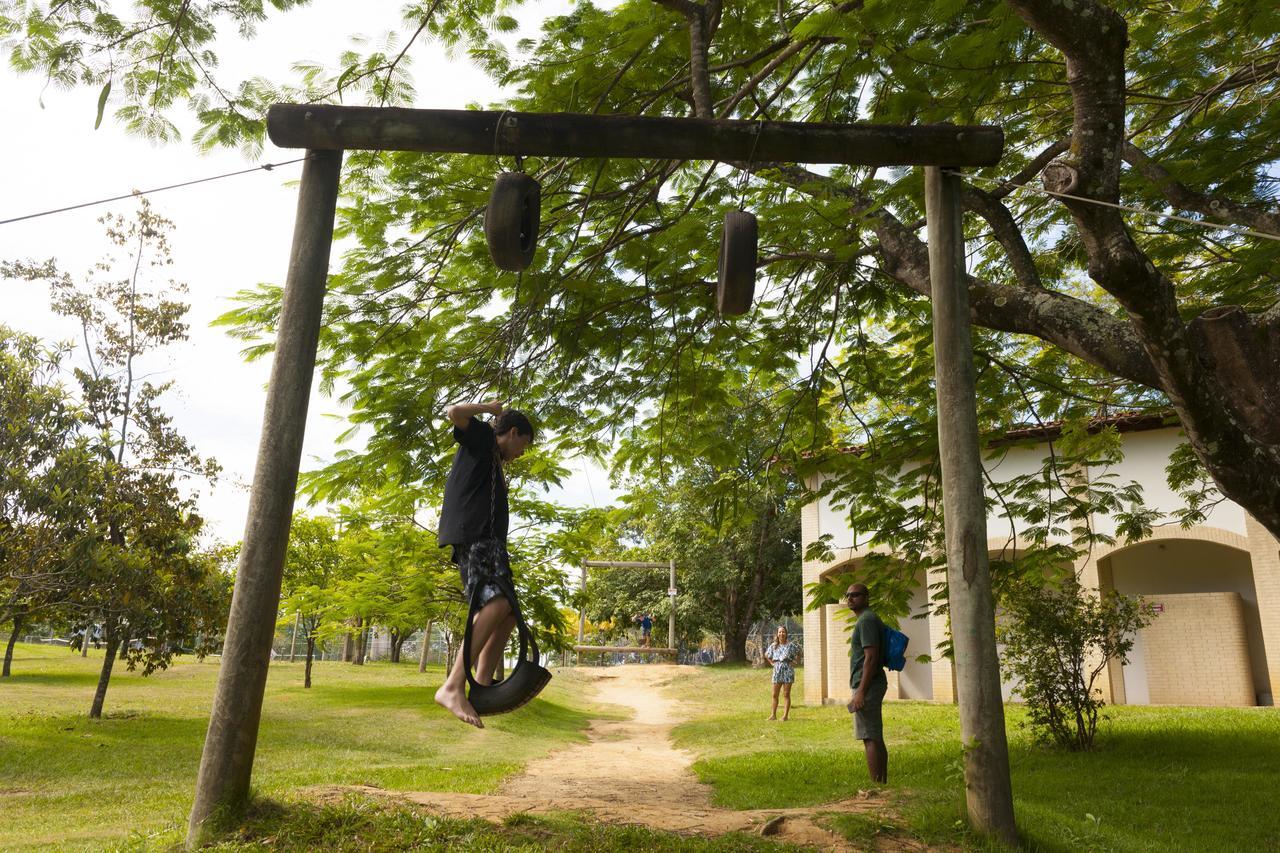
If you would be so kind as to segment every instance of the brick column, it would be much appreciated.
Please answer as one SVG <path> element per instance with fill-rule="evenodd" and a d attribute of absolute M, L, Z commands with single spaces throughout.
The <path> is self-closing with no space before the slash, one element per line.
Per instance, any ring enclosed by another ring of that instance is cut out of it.
<path fill-rule="evenodd" d="M 1245 517 L 1246 535 L 1251 556 L 1253 577 L 1262 631 L 1267 668 L 1273 693 L 1280 687 L 1280 545 L 1267 529 L 1246 513 Z"/>
<path fill-rule="evenodd" d="M 804 634 L 804 685 L 803 702 L 807 705 L 822 705 L 827 695 L 827 688 L 826 622 L 824 609 L 812 610 L 806 609 L 803 616 Z M 808 608 L 809 596 L 805 594 L 805 607 Z"/>
<path fill-rule="evenodd" d="M 1087 556 L 1080 558 L 1074 569 L 1083 589 L 1084 594 L 1099 597 L 1112 586 L 1110 577 L 1109 565 L 1104 569 L 1100 564 L 1101 560 Z M 1102 698 L 1108 704 L 1123 703 L 1123 682 L 1122 669 L 1118 661 L 1110 661 L 1094 686 L 1101 692 Z M 1086 661 L 1086 666 L 1090 671 L 1098 662 L 1098 654 L 1092 653 Z M 1117 676 L 1120 682 L 1120 700 L 1115 699 Z M 1108 575 L 1104 580 L 1103 574 Z"/>
<path fill-rule="evenodd" d="M 803 702 L 808 705 L 822 705 L 828 694 L 826 641 L 827 623 L 824 610 L 808 610 L 812 599 L 807 587 L 818 580 L 823 564 L 818 561 L 802 561 L 802 588 L 804 639 L 803 645 L 804 661 L 804 680 Z M 821 534 L 820 525 L 819 502 L 815 500 L 805 505 L 801 510 L 802 548 L 818 540 Z M 805 483 L 808 488 L 815 489 L 819 484 L 816 476 Z"/>
<path fill-rule="evenodd" d="M 931 672 L 934 701 L 955 703 L 956 699 L 953 664 L 951 659 L 943 656 L 940 651 L 940 645 L 948 638 L 949 628 L 948 622 L 945 617 L 935 613 L 931 609 L 928 619 L 930 646 L 929 650 L 933 657 Z M 942 566 L 928 572 L 928 584 L 931 590 L 939 583 L 946 583 L 946 567 Z"/>
<path fill-rule="evenodd" d="M 852 697 L 852 691 L 849 685 L 851 672 L 849 656 L 852 624 L 850 620 L 851 614 L 847 608 L 839 605 L 826 605 L 824 609 L 827 626 L 826 644 L 828 667 L 828 694 L 825 700 L 829 703 L 846 704 Z"/>

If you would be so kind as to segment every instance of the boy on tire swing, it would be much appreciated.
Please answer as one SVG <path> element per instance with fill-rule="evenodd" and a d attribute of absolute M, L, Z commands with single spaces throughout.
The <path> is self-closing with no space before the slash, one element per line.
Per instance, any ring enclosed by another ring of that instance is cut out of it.
<path fill-rule="evenodd" d="M 499 577 L 510 583 L 511 575 L 506 540 L 509 523 L 508 493 L 502 465 L 521 456 L 534 439 L 534 429 L 527 416 L 516 410 L 505 410 L 502 401 L 453 405 L 446 410 L 458 448 L 446 484 L 437 537 L 441 547 L 452 546 L 452 560 L 459 568 L 465 597 L 469 602 L 477 584 L 483 585 L 479 610 L 473 618 L 473 648 L 478 650 L 471 662 L 476 683 L 490 683 L 516 622 L 511 605 L 494 580 Z M 460 720 L 478 728 L 485 727 L 465 693 L 467 663 L 460 649 L 451 671 L 435 695 L 435 701 Z M 477 419 L 477 414 L 493 415 L 492 423 Z"/>

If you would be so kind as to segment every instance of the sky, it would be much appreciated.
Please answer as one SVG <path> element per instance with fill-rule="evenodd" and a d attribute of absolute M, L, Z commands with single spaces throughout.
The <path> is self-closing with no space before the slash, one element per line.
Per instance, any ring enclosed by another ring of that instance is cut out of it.
<path fill-rule="evenodd" d="M 209 323 L 232 307 L 234 293 L 260 282 L 283 283 L 291 237 L 301 163 L 150 195 L 154 210 L 173 221 L 171 278 L 188 284 L 190 337 L 147 362 L 155 380 L 172 379 L 175 385 L 162 406 L 201 454 L 216 458 L 224 470 L 217 485 L 201 493 L 200 504 L 210 534 L 223 542 L 239 541 L 243 531 L 271 360 L 246 363 L 239 353 L 243 345 Z M 59 90 L 45 87 L 42 77 L 17 75 L 0 70 L 0 101 L 7 111 L 0 146 L 6 168 L 0 182 L 0 220 L 291 159 L 302 153 L 266 144 L 260 161 L 249 161 L 237 151 L 198 152 L 187 140 L 158 146 L 126 133 L 107 116 L 95 132 L 97 89 Z M 376 38 L 396 25 L 400 3 L 383 0 L 316 0 L 310 6 L 269 20 L 250 44 L 231 40 L 217 46 L 223 78 L 236 81 L 254 75 L 288 80 L 290 64 L 303 59 L 331 63 L 355 32 Z M 63 270 L 80 276 L 109 249 L 99 219 L 107 211 L 129 216 L 138 205 L 132 199 L 0 226 L 0 260 L 56 258 Z M 464 57 L 450 58 L 439 44 L 420 39 L 411 52 L 419 108 L 458 108 L 499 99 L 502 92 Z M 76 338 L 79 327 L 49 311 L 47 288 L 0 278 L 0 323 L 53 341 Z M 302 459 L 303 471 L 332 458 L 345 425 L 339 401 L 320 396 L 313 387 Z M 587 460 L 571 460 L 567 466 L 576 473 L 549 497 L 570 505 L 605 505 L 616 496 L 604 471 Z M 557 0 L 517 11 L 523 29 L 510 39 L 534 34 L 542 17 L 564 11 L 570 4 Z"/>

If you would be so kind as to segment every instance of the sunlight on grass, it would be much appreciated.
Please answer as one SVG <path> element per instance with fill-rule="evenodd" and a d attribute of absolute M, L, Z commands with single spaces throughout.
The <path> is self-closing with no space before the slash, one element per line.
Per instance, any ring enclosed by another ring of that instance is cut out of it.
<path fill-rule="evenodd" d="M 750 837 L 697 841 L 634 828 L 603 828 L 578 817 L 522 819 L 497 827 L 474 821 L 449 821 L 353 798 L 340 806 L 313 806 L 302 789 L 312 785 L 361 784 L 394 789 L 488 793 L 532 759 L 583 739 L 589 718 L 620 716 L 620 709 L 588 704 L 590 675 L 560 670 L 542 697 L 518 713 L 491 718 L 483 732 L 461 726 L 430 700 L 443 674 L 438 666 L 419 676 L 414 665 L 317 663 L 314 689 L 301 688 L 302 665 L 277 662 L 271 668 L 254 777 L 260 812 L 229 849 L 418 849 L 710 850 L 767 849 L 770 845 Z M 0 683 L 0 849 L 163 849 L 182 840 L 217 664 L 185 661 L 148 679 L 121 670 L 113 680 L 103 721 L 86 719 L 101 653 L 83 659 L 61 648 L 20 645 L 12 678 Z M 1275 709 L 1108 707 L 1096 753 L 1072 755 L 1036 745 L 1027 734 L 1021 707 L 1008 707 L 1010 749 L 1018 820 L 1029 848 L 1046 851 L 1256 850 L 1280 848 L 1280 813 L 1275 768 L 1280 766 L 1280 718 Z M 672 734 L 676 745 L 695 754 L 694 772 L 713 787 L 716 804 L 731 808 L 819 807 L 872 789 L 871 800 L 884 806 L 870 815 L 827 815 L 823 821 L 865 850 L 896 837 L 969 847 L 984 846 L 964 830 L 958 721 L 954 705 L 892 701 L 885 710 L 891 785 L 873 787 L 843 706 L 803 707 L 803 671 L 799 672 L 791 720 L 768 723 L 770 678 L 767 669 L 715 666 L 683 669 L 664 689 L 694 714 Z"/>
<path fill-rule="evenodd" d="M 11 678 L 0 684 L 0 811 L 0 848 L 96 846 L 132 837 L 166 843 L 182 840 L 217 670 L 216 661 L 183 660 L 168 671 L 145 678 L 118 667 L 108 694 L 105 719 L 93 722 L 86 717 L 101 662 L 101 651 L 84 659 L 64 649 L 26 644 L 18 648 Z M 254 775 L 255 790 L 268 797 L 316 784 L 371 784 L 390 789 L 488 792 L 530 760 L 563 745 L 582 741 L 592 707 L 586 701 L 583 680 L 571 671 L 559 671 L 542 697 L 516 714 L 491 718 L 482 732 L 463 726 L 431 701 L 444 673 L 437 665 L 420 676 L 415 665 L 316 663 L 313 689 L 302 689 L 302 665 L 276 661 L 270 671 Z"/>
<path fill-rule="evenodd" d="M 570 853 L 617 853 L 651 850 L 673 851 L 680 853 L 748 853 L 755 851 L 785 851 L 798 849 L 746 834 L 736 833 L 710 839 L 657 832 L 639 826 L 603 826 L 579 815 L 544 816 L 514 815 L 498 826 L 479 819 L 463 820 L 431 816 L 407 806 L 393 806 L 352 795 L 339 804 L 319 806 L 309 803 L 258 801 L 239 837 L 211 848 L 220 851 L 253 851 L 264 850 L 306 853 L 316 850 L 373 852 L 411 850 L 509 851 L 553 849 Z"/>
<path fill-rule="evenodd" d="M 1089 754 L 1065 753 L 1036 744 L 1026 731 L 1024 709 L 1014 704 L 1007 709 L 1015 807 L 1024 837 L 1035 849 L 1057 851 L 1085 849 L 1139 851 L 1185 849 L 1230 851 L 1280 848 L 1280 811 L 1273 806 L 1280 789 L 1275 768 L 1280 767 L 1280 716 L 1274 708 L 1221 709 L 1121 706 L 1107 708 L 1097 750 Z M 675 744 L 696 754 L 695 773 L 715 788 L 716 803 L 737 809 L 814 805 L 846 799 L 874 786 L 869 780 L 860 743 L 852 738 L 850 715 L 842 706 L 796 707 L 788 724 L 767 723 L 769 688 L 767 670 L 708 666 L 697 671 L 693 684 L 682 691 L 697 703 L 699 717 L 675 729 Z M 959 728 L 955 706 L 917 702 L 889 702 L 884 710 L 890 755 L 890 784 L 885 793 L 913 834 L 936 843 L 975 844 L 957 823 L 963 815 Z M 850 824 L 851 840 L 866 837 L 866 826 Z M 802 695 L 803 673 L 798 670 L 795 696 Z"/>

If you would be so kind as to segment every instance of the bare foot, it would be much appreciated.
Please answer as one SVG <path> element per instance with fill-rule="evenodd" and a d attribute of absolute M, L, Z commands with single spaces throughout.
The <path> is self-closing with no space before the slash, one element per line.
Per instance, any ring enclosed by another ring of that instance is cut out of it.
<path fill-rule="evenodd" d="M 784 721 L 788 721 L 788 716 L 784 716 L 781 721 L 786 722 Z"/>
<path fill-rule="evenodd" d="M 776 715 L 772 715 L 766 720 L 769 721 L 776 721 Z"/>
<path fill-rule="evenodd" d="M 443 684 L 434 695 L 435 702 L 449 711 L 460 720 L 477 728 L 484 728 L 482 721 L 468 701 L 462 689 L 450 689 Z"/>

